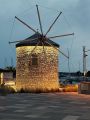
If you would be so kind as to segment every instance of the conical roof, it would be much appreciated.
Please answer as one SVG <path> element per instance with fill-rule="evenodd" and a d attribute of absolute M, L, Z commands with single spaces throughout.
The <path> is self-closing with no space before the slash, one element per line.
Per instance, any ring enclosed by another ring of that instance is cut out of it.
<path fill-rule="evenodd" d="M 41 37 L 41 34 L 37 33 L 35 33 L 35 34 L 29 37 L 24 40 L 23 40 L 15 45 L 17 46 L 15 47 L 26 46 L 34 46 L 40 41 L 37 39 Z M 47 42 L 53 45 L 54 46 L 59 47 L 59 44 L 58 44 L 47 38 L 46 37 Z M 45 42 L 44 45 L 47 46 L 51 46 Z M 42 46 L 42 43 L 39 43 L 39 46 Z M 32 40 L 33 39 L 35 40 Z"/>

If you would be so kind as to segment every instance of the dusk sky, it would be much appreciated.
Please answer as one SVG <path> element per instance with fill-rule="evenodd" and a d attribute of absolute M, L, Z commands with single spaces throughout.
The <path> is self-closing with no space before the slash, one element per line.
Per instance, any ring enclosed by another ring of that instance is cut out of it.
<path fill-rule="evenodd" d="M 35 5 L 38 4 L 39 6 L 43 28 L 44 33 L 45 33 L 55 18 L 56 18 L 60 11 L 62 11 L 62 13 L 56 23 L 51 30 L 48 35 L 48 37 L 51 36 L 65 34 L 74 32 L 76 34 L 73 36 L 63 37 L 61 38 L 53 39 L 53 41 L 59 43 L 60 47 L 60 48 L 64 53 L 68 54 L 67 48 L 68 50 L 69 48 L 70 56 L 70 69 L 72 72 L 80 70 L 82 71 L 82 53 L 83 55 L 82 47 L 86 45 L 86 50 L 90 49 L 90 4 L 90 0 L 0 0 L 0 68 L 5 66 L 7 65 L 11 65 L 11 58 L 13 58 L 13 62 L 14 66 L 16 65 L 16 61 L 15 44 L 13 44 L 9 45 L 8 42 L 11 41 L 22 40 L 26 38 L 31 36 L 34 33 L 18 21 L 13 18 L 17 16 L 35 29 L 39 29 L 39 27 Z M 64 56 L 60 54 L 59 59 L 59 71 L 68 71 L 68 60 Z M 90 52 L 88 52 L 87 61 L 87 70 L 90 70 Z"/>

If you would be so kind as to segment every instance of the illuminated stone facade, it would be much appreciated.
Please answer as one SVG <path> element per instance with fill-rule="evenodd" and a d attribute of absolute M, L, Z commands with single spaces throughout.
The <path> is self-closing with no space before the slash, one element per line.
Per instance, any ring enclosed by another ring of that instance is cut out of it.
<path fill-rule="evenodd" d="M 16 86 L 18 90 L 23 89 L 21 88 L 25 89 L 36 90 L 38 89 L 43 90 L 52 90 L 52 89 L 54 90 L 59 89 L 58 72 L 58 51 L 52 47 L 50 46 L 45 46 L 45 51 L 43 51 L 43 47 L 41 46 L 37 46 L 34 52 L 31 55 L 31 52 L 35 46 L 21 46 L 16 48 L 17 61 L 16 74 Z M 33 62 L 32 55 L 38 56 L 37 57 L 37 61 L 34 65 L 32 62 Z"/>

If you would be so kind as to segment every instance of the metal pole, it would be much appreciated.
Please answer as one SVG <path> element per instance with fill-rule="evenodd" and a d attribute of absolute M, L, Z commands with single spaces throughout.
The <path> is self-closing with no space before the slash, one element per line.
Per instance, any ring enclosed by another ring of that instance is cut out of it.
<path fill-rule="evenodd" d="M 89 51 L 90 51 L 90 50 L 85 50 L 85 46 L 83 46 L 83 68 L 84 80 L 87 73 L 87 66 L 86 57 L 89 55 L 85 54 Z"/>
<path fill-rule="evenodd" d="M 85 53 L 85 77 L 87 72 L 86 65 L 86 57 L 87 55 Z"/>
<path fill-rule="evenodd" d="M 69 75 L 70 73 L 70 59 L 68 58 L 68 67 Z M 69 57 L 70 57 L 69 53 L 69 49 L 67 49 L 68 51 L 68 56 Z"/>
<path fill-rule="evenodd" d="M 85 46 L 83 46 L 83 74 L 85 77 Z"/>
<path fill-rule="evenodd" d="M 86 52 L 88 51 L 85 51 L 85 46 L 83 46 L 83 69 L 84 79 L 85 77 L 87 72 L 86 63 L 86 59 L 87 55 Z"/>

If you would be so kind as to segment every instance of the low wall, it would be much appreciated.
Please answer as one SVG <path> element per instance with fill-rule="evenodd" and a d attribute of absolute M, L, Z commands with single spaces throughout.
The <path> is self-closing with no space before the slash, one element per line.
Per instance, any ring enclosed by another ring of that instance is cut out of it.
<path fill-rule="evenodd" d="M 79 84 L 78 89 L 78 93 L 83 94 L 90 94 L 90 82 L 83 82 Z"/>

